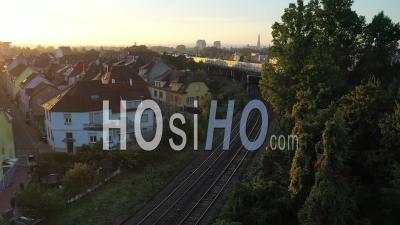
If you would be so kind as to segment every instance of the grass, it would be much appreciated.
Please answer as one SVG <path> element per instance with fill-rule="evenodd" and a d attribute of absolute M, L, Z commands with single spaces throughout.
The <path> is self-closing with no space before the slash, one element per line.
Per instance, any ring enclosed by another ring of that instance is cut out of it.
<path fill-rule="evenodd" d="M 76 202 L 69 205 L 62 212 L 46 221 L 46 225 L 108 225 L 113 224 L 124 219 L 126 215 L 130 215 L 137 211 L 178 174 L 196 155 L 195 151 L 189 150 L 190 151 L 176 152 L 172 153 L 168 160 L 155 165 L 146 167 L 143 171 L 137 172 L 126 172 L 119 176 L 114 178 L 106 184 L 94 192 Z"/>

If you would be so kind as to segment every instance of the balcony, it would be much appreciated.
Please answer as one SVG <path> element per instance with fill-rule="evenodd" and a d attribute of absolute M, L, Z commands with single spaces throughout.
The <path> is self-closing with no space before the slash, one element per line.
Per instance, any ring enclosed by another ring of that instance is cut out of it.
<path fill-rule="evenodd" d="M 97 123 L 86 123 L 88 124 L 83 124 L 83 128 L 86 130 L 102 130 L 103 128 L 103 124 Z"/>

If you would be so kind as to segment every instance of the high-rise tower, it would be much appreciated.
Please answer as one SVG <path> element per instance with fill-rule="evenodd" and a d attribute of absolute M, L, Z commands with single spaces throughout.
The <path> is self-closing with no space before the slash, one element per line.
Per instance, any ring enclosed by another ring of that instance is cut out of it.
<path fill-rule="evenodd" d="M 258 34 L 258 40 L 257 45 L 257 49 L 260 49 L 261 47 L 260 38 L 260 34 Z"/>

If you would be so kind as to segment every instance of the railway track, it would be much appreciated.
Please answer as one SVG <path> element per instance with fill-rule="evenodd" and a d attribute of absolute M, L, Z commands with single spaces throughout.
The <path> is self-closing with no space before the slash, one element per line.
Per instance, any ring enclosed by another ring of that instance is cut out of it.
<path fill-rule="evenodd" d="M 230 142 L 233 149 L 239 149 L 235 151 L 226 151 L 222 150 L 222 141 L 223 137 L 217 138 L 218 145 L 202 163 L 185 177 L 175 188 L 159 201 L 155 205 L 155 206 L 147 211 L 147 213 L 139 217 L 134 217 L 124 221 L 119 225 L 138 224 L 197 224 L 204 216 L 220 195 L 244 161 L 249 152 L 244 150 L 240 142 L 239 132 L 240 124 L 235 116 L 234 121 L 236 121 L 232 130 L 233 137 Z M 258 123 L 260 116 L 253 111 L 249 116 L 250 132 L 251 137 Z"/>
<path fill-rule="evenodd" d="M 153 224 L 156 217 L 169 208 L 169 206 L 175 202 L 181 195 L 181 193 L 186 191 L 193 187 L 193 182 L 198 181 L 198 177 L 204 176 L 205 171 L 210 171 L 211 167 L 217 160 L 221 158 L 223 154 L 222 147 L 223 135 L 219 135 L 215 140 L 215 143 L 218 143 L 216 148 L 210 152 L 208 156 L 183 179 L 179 181 L 179 185 L 178 185 L 167 195 L 161 200 L 156 203 L 155 207 L 151 208 L 145 215 L 138 217 L 140 218 L 132 217 L 128 218 L 118 224 L 118 225 L 137 224 Z M 239 124 L 239 116 L 235 116 L 233 120 L 233 130 L 237 135 L 233 138 L 231 138 L 231 144 L 238 134 Z"/>
<path fill-rule="evenodd" d="M 229 162 L 224 169 L 213 183 L 196 203 L 191 209 L 178 224 L 181 225 L 192 224 L 196 225 L 200 223 L 210 209 L 228 185 L 233 177 L 239 169 L 249 154 L 249 151 L 245 150 L 243 146 L 241 146 L 234 156 Z M 255 125 L 251 131 L 251 135 L 254 134 L 254 129 L 257 125 L 259 118 L 258 118 Z M 252 138 L 256 138 L 260 132 L 259 128 L 257 134 Z"/>

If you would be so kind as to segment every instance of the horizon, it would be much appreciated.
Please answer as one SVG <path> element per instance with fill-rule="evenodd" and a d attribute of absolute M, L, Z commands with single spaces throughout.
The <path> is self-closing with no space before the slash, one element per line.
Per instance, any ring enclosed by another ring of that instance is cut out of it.
<path fill-rule="evenodd" d="M 67 45 L 71 46 L 116 47 L 128 46 L 136 43 L 140 45 L 173 47 L 179 44 L 183 44 L 189 47 L 194 46 L 197 39 L 204 39 L 209 47 L 215 41 L 221 41 L 223 47 L 242 47 L 247 45 L 255 46 L 257 42 L 257 37 L 260 33 L 262 46 L 267 46 L 271 44 L 271 27 L 274 22 L 280 21 L 280 15 L 292 0 L 286 0 L 276 3 L 253 0 L 248 1 L 238 0 L 233 4 L 227 0 L 215 2 L 208 0 L 200 2 L 183 2 L 179 0 L 173 0 L 166 3 L 160 0 L 148 2 L 120 0 L 111 5 L 109 0 L 80 2 L 76 0 L 57 2 L 47 0 L 33 1 L 20 0 L 11 2 L 3 2 L 4 8 L 19 8 L 19 15 L 15 18 L 13 9 L 0 14 L 0 24 L 4 30 L 10 30 L 0 34 L 0 40 L 9 41 L 18 46 L 58 46 Z M 360 15 L 365 16 L 367 21 L 382 10 L 397 23 L 400 19 L 399 15 L 395 11 L 400 5 L 399 1 L 387 0 L 378 2 L 371 0 L 356 0 L 352 8 Z M 141 11 L 134 11 L 139 7 Z M 18 7 L 25 4 L 24 8 Z M 13 22 L 8 22 L 11 17 Z"/>

